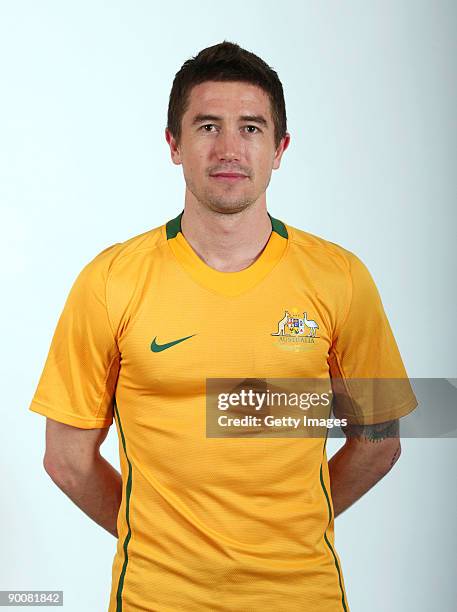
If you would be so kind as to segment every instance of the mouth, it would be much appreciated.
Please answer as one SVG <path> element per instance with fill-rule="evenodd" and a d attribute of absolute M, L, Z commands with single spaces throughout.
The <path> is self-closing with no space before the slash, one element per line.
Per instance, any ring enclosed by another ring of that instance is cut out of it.
<path fill-rule="evenodd" d="M 217 174 L 210 175 L 210 177 L 219 181 L 234 182 L 240 181 L 244 179 L 249 178 L 246 175 L 238 173 L 215 173 Z"/>

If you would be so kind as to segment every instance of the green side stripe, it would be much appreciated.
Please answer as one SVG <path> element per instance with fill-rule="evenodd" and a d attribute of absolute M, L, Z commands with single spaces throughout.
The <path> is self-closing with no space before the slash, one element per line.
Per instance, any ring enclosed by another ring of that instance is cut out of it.
<path fill-rule="evenodd" d="M 167 240 L 175 237 L 181 230 L 181 220 L 184 210 L 178 216 L 171 220 L 166 223 L 166 230 Z M 272 226 L 272 230 L 287 239 L 288 235 L 287 229 L 284 223 L 278 219 L 274 218 L 268 213 L 267 213 L 270 218 Z"/>
<path fill-rule="evenodd" d="M 335 565 L 338 573 L 339 584 L 341 592 L 342 598 L 342 602 L 343 610 L 347 612 L 347 608 L 345 600 L 345 596 L 341 578 L 341 573 L 339 565 L 335 553 L 331 544 L 327 537 L 326 531 L 332 519 L 332 512 L 329 498 L 328 493 L 326 489 L 323 477 L 323 466 L 322 468 L 323 455 L 322 457 L 320 469 L 320 481 L 327 501 L 329 516 L 329 521 L 326 529 L 324 532 L 324 539 L 331 552 L 333 556 Z M 324 454 L 325 450 L 328 433 L 328 430 L 325 438 L 323 454 Z"/>
<path fill-rule="evenodd" d="M 128 552 L 127 548 L 131 537 L 131 530 L 129 517 L 130 513 L 130 501 L 132 485 L 132 467 L 126 451 L 125 439 L 115 398 L 114 399 L 114 405 L 115 415 L 117 419 L 121 435 L 122 443 L 125 455 L 129 468 L 126 490 L 126 520 L 128 527 L 128 532 L 124 541 L 123 547 L 124 551 L 124 561 L 121 573 L 119 579 L 116 598 L 117 600 L 116 612 L 122 612 L 122 593 L 128 561 Z"/>
<path fill-rule="evenodd" d="M 181 218 L 183 214 L 183 210 L 177 217 L 167 222 L 166 226 L 166 230 L 167 240 L 168 240 L 177 236 L 176 235 L 181 231 Z"/>
<path fill-rule="evenodd" d="M 288 234 L 287 229 L 284 223 L 278 219 L 274 218 L 268 213 L 268 215 L 270 218 L 272 225 L 272 230 L 279 234 L 280 235 L 284 238 L 288 239 Z"/>

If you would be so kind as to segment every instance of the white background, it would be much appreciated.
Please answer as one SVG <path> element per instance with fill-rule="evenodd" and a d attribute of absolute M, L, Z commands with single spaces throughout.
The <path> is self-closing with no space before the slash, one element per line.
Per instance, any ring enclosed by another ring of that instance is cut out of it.
<path fill-rule="evenodd" d="M 455 377 L 456 251 L 455 247 L 456 163 L 456 4 L 450 1 L 256 1 L 155 3 L 144 1 L 0 1 L 0 160 L 2 328 L 1 363 L 3 401 L 0 446 L 3 492 L 0 508 L 0 589 L 63 589 L 67 612 L 107 610 L 115 539 L 83 514 L 52 482 L 42 468 L 45 418 L 28 411 L 58 318 L 71 285 L 82 267 L 104 248 L 164 223 L 182 211 L 184 196 L 183 168 L 172 165 L 164 135 L 168 98 L 173 78 L 184 61 L 206 47 L 228 39 L 259 55 L 279 73 L 285 93 L 291 143 L 266 192 L 269 212 L 286 223 L 336 242 L 358 254 L 375 279 L 410 377 Z M 335 521 L 337 541 L 351 612 L 447 612 L 455 609 L 456 583 L 455 469 L 457 444 L 455 439 L 404 439 L 401 460 L 383 480 Z M 102 453 L 119 467 L 116 430 L 112 427 Z M 329 457 L 344 441 L 329 440 Z"/>

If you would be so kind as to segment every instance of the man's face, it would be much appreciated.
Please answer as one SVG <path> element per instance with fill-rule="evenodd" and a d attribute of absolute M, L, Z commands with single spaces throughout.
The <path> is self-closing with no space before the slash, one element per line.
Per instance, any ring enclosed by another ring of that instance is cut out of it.
<path fill-rule="evenodd" d="M 170 146 L 173 163 L 182 164 L 187 188 L 200 203 L 217 212 L 234 213 L 243 210 L 263 197 L 270 181 L 272 170 L 279 168 L 281 157 L 290 140 L 289 133 L 281 141 L 279 147 L 275 149 L 274 128 L 268 95 L 259 87 L 245 82 L 216 82 L 208 81 L 193 87 L 190 93 L 189 105 L 182 119 L 181 141 L 179 146 L 166 128 L 166 139 Z M 226 177 L 223 173 L 239 173 L 242 177 Z"/>

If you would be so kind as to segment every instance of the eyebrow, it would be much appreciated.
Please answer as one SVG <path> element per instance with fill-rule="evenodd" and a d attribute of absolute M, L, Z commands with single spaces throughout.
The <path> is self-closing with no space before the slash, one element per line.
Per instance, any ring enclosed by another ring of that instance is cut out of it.
<path fill-rule="evenodd" d="M 265 127 L 268 127 L 268 123 L 263 115 L 243 115 L 239 116 L 239 121 L 247 121 L 260 124 Z M 223 118 L 219 116 L 208 114 L 197 114 L 192 121 L 192 126 L 205 121 L 221 121 Z"/>

